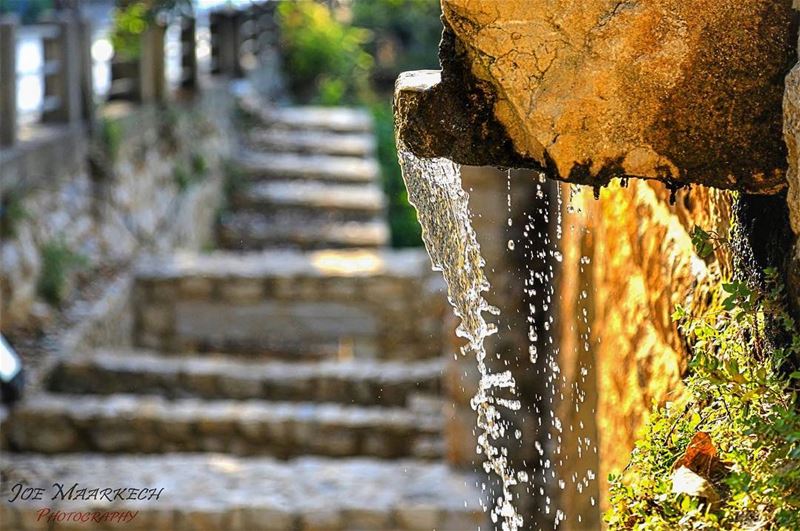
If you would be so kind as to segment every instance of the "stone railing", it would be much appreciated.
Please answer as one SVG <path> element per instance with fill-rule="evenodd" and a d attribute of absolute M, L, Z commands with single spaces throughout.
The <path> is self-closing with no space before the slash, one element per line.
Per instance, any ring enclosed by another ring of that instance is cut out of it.
<path fill-rule="evenodd" d="M 15 15 L 0 17 L 0 149 L 8 149 L 19 142 L 18 89 L 20 74 L 41 76 L 43 80 L 43 96 L 37 112 L 42 124 L 92 124 L 97 99 L 122 100 L 146 103 L 166 101 L 170 96 L 166 77 L 165 38 L 169 23 L 159 20 L 153 23 L 140 35 L 140 53 L 134 59 L 115 51 L 110 65 L 111 76 L 108 94 L 95 94 L 92 76 L 92 30 L 90 21 L 60 12 L 56 17 L 25 29 L 41 40 L 43 53 L 42 67 L 35 72 L 20 72 L 17 62 L 20 27 Z M 238 10 L 226 9 L 209 13 L 212 61 L 208 72 L 201 72 L 198 58 L 197 21 L 193 14 L 181 14 L 170 22 L 180 27 L 180 74 L 176 89 L 180 91 L 197 90 L 204 75 L 217 74 L 240 77 L 258 64 L 258 55 L 272 44 L 276 29 L 273 18 L 274 2 L 266 2 Z"/>
<path fill-rule="evenodd" d="M 5 334 L 51 312 L 41 303 L 40 282 L 49 272 L 63 270 L 58 262 L 77 257 L 91 270 L 122 266 L 140 254 L 175 248 L 199 248 L 210 241 L 221 188 L 223 166 L 233 137 L 230 80 L 254 74 L 274 77 L 270 72 L 256 72 L 272 64 L 258 58 L 274 51 L 275 28 L 272 19 L 273 1 L 239 11 L 227 10 L 210 13 L 211 60 L 204 62 L 195 17 L 183 15 L 170 22 L 180 28 L 180 71 L 168 77 L 166 37 L 171 25 L 156 21 L 141 35 L 140 53 L 134 61 L 123 62 L 121 54 L 112 54 L 108 90 L 93 89 L 90 26 L 84 21 L 63 15 L 35 27 L 19 25 L 12 17 L 0 18 L 0 302 L 0 327 Z M 19 77 L 41 75 L 44 91 L 33 121 L 18 111 Z M 33 39 L 43 38 L 43 67 L 36 71 L 20 71 L 15 62 L 22 33 L 28 46 Z M 65 273 L 66 293 L 75 285 L 75 273 Z"/>

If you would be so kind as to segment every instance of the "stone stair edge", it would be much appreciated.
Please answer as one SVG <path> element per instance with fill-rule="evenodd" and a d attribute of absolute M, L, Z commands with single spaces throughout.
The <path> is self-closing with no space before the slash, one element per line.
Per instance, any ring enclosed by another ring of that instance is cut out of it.
<path fill-rule="evenodd" d="M 348 369 L 369 370 L 387 369 L 427 371 L 442 370 L 446 364 L 446 360 L 438 358 L 415 360 L 349 359 L 350 360 L 324 359 L 317 361 L 302 360 L 290 361 L 279 359 L 256 360 L 244 358 L 240 355 L 223 353 L 201 354 L 194 352 L 164 354 L 156 350 L 132 347 L 98 347 L 60 359 L 59 364 L 64 365 L 107 362 L 121 364 L 141 362 L 145 365 L 150 363 L 154 365 L 161 364 L 166 367 L 176 368 L 193 364 L 211 367 L 220 362 L 244 369 L 267 374 L 272 370 L 298 370 L 302 373 L 315 372 L 335 375 L 346 373 Z M 0 406 L 0 414 L 6 409 Z"/>
<path fill-rule="evenodd" d="M 392 249 L 351 248 L 307 251 L 286 249 L 278 249 L 255 251 L 214 251 L 209 253 L 182 251 L 166 256 L 149 257 L 136 264 L 134 271 L 137 280 L 167 280 L 193 276 L 215 279 L 278 277 L 407 277 L 411 278 L 432 276 L 430 261 L 426 251 L 420 248 Z"/>
<path fill-rule="evenodd" d="M 354 184 L 312 181 L 258 181 L 250 184 L 234 194 L 233 201 L 236 209 L 250 208 L 254 205 L 288 208 L 292 207 L 296 208 L 319 209 L 325 211 L 332 210 L 382 212 L 387 206 L 387 201 L 383 191 L 377 183 Z"/>
<path fill-rule="evenodd" d="M 236 249 L 243 244 L 247 249 L 260 248 L 298 248 L 306 250 L 321 249 L 345 249 L 363 247 L 381 248 L 388 245 L 390 238 L 390 231 L 388 222 L 382 219 L 362 220 L 330 220 L 303 216 L 303 221 L 291 222 L 294 216 L 273 214 L 266 216 L 257 212 L 240 211 L 225 216 L 218 228 L 218 234 L 221 246 L 228 249 Z"/>
<path fill-rule="evenodd" d="M 187 398 L 169 399 L 154 395 L 118 394 L 95 396 L 49 393 L 40 393 L 20 403 L 9 417 L 8 448 L 52 454 L 76 452 L 143 453 L 222 451 L 238 455 L 268 455 L 285 458 L 307 454 L 343 457 L 361 455 L 393 459 L 405 457 L 440 459 L 443 451 L 440 431 L 443 423 L 442 412 L 414 411 L 408 408 L 356 406 L 333 403 L 277 402 L 253 399 L 227 400 Z"/>
<path fill-rule="evenodd" d="M 61 502 L 54 510 L 124 510 L 141 511 L 136 518 L 125 525 L 124 529 L 145 530 L 224 529 L 232 531 L 279 530 L 309 531 L 321 527 L 333 530 L 358 529 L 382 529 L 464 531 L 485 523 L 476 476 L 471 472 L 458 471 L 422 460 L 405 458 L 389 461 L 372 458 L 331 458 L 307 456 L 282 461 L 267 457 L 239 457 L 212 453 L 133 456 L 125 455 L 73 454 L 50 456 L 27 454 L 3 455 L 2 469 L 14 464 L 26 471 L 33 485 L 50 489 L 55 481 L 71 484 L 75 482 L 102 486 L 162 489 L 158 501 L 103 503 L 77 500 Z M 30 500 L 11 504 L 3 500 L 0 505 L 4 523 L 24 529 L 41 529 L 29 525 L 41 506 Z"/>

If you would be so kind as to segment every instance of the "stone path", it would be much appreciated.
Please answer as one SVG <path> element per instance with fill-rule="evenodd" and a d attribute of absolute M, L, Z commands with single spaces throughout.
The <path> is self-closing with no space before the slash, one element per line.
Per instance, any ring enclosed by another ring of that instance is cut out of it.
<path fill-rule="evenodd" d="M 54 482 L 90 488 L 165 489 L 158 500 L 63 500 L 0 502 L 2 529 L 281 530 L 450 530 L 487 529 L 475 476 L 447 468 L 442 430 L 445 412 L 441 398 L 444 295 L 440 277 L 432 273 L 424 251 L 386 249 L 389 236 L 369 114 L 351 109 L 289 108 L 265 111 L 248 100 L 242 103 L 258 124 L 242 135 L 238 182 L 218 229 L 220 252 L 180 253 L 142 263 L 137 270 L 131 311 L 136 326 L 131 348 L 98 348 L 61 359 L 48 375 L 42 392 L 27 397 L 3 424 L 4 437 L 15 453 L 3 453 L 1 495 L 8 500 L 17 481 L 51 490 Z M 37 511 L 49 508 L 53 523 Z M 79 518 L 99 518 L 97 522 L 70 521 Z"/>

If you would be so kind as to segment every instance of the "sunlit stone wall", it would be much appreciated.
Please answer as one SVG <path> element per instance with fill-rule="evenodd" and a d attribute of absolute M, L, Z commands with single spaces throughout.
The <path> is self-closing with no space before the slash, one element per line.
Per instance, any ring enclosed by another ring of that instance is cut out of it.
<path fill-rule="evenodd" d="M 625 189 L 616 183 L 601 192 L 599 200 L 593 199 L 592 189 L 582 189 L 572 202 L 563 205 L 565 232 L 563 243 L 565 258 L 562 268 L 562 365 L 569 366 L 570 357 L 585 358 L 592 364 L 590 372 L 596 383 L 596 426 L 599 462 L 600 493 L 606 492 L 606 478 L 610 472 L 621 472 L 654 403 L 662 405 L 679 397 L 682 391 L 681 378 L 688 365 L 687 348 L 671 318 L 676 303 L 698 312 L 708 303 L 711 291 L 717 289 L 721 278 L 730 275 L 730 253 L 724 245 L 706 260 L 696 256 L 689 233 L 696 224 L 727 238 L 730 221 L 731 193 L 700 187 L 678 192 L 672 205 L 669 192 L 662 184 L 632 180 Z M 574 310 L 585 306 L 589 314 L 589 355 L 581 347 L 581 320 Z M 578 284 L 591 286 L 587 292 L 589 304 L 583 302 Z M 570 377 L 581 387 L 580 373 L 574 371 Z M 567 400 L 561 406 L 567 416 L 572 404 Z M 564 195 L 569 196 L 568 186 L 564 185 Z"/>

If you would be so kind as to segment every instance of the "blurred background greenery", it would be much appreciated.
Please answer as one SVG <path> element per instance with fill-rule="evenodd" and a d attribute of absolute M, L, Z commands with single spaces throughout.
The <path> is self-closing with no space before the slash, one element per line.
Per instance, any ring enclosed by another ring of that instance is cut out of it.
<path fill-rule="evenodd" d="M 407 70 L 438 68 L 437 50 L 441 32 L 439 0 L 345 0 L 321 2 L 308 1 L 284 2 L 278 8 L 284 76 L 291 93 L 299 104 L 337 105 L 353 105 L 370 108 L 375 121 L 378 147 L 377 151 L 389 204 L 389 217 L 393 247 L 421 246 L 420 230 L 413 208 L 409 205 L 399 168 L 394 140 L 391 102 L 394 82 L 400 72 Z"/>

